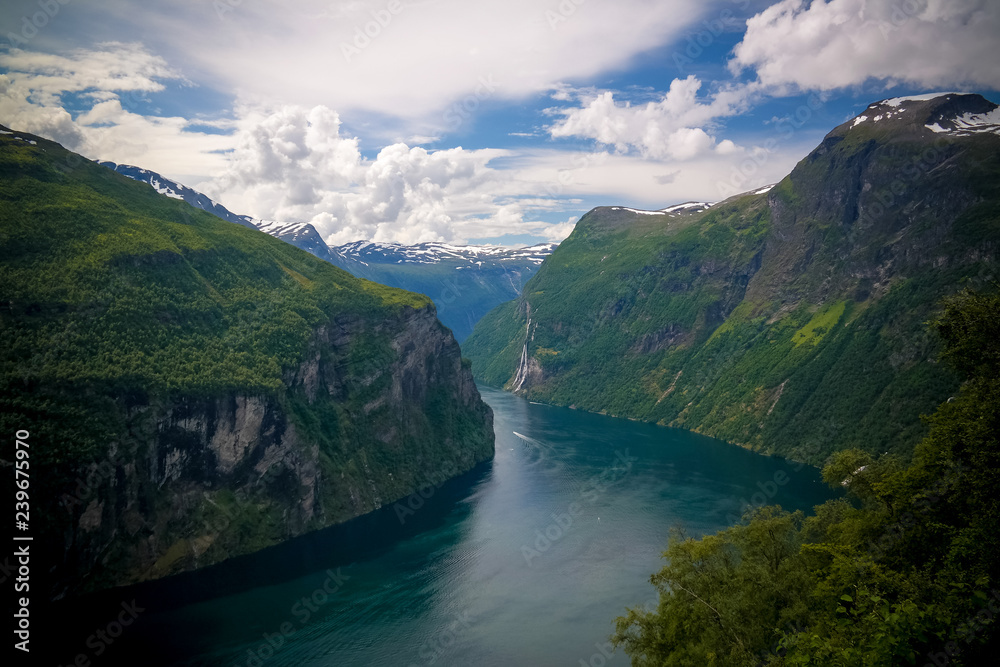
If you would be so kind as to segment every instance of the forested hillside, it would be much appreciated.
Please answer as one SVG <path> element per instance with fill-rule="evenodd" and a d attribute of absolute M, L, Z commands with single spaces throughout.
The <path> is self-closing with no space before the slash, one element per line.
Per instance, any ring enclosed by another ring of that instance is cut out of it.
<path fill-rule="evenodd" d="M 453 336 L 439 323 L 429 298 L 362 280 L 281 241 L 198 210 L 67 151 L 52 141 L 5 129 L 0 136 L 0 385 L 0 422 L 5 433 L 29 432 L 33 536 L 50 561 L 36 570 L 52 576 L 50 594 L 128 583 L 206 565 L 365 513 L 411 493 L 430 480 L 461 473 L 493 454 L 492 414 L 479 395 Z M 14 441 L 5 438 L 2 459 L 14 461 Z"/>
<path fill-rule="evenodd" d="M 930 434 L 918 444 L 909 467 L 892 454 L 874 457 L 858 448 L 837 453 L 823 471 L 824 479 L 835 488 L 847 488 L 850 497 L 826 502 L 810 517 L 768 506 L 748 513 L 743 523 L 697 541 L 676 533 L 664 555 L 667 565 L 651 578 L 660 593 L 656 610 L 637 608 L 618 619 L 614 643 L 623 647 L 635 666 L 716 665 L 720 667 L 855 665 L 929 665 L 961 667 L 996 664 L 997 614 L 1000 610 L 1000 367 L 1000 296 L 994 291 L 987 294 L 964 293 L 950 301 L 934 328 L 943 341 L 942 359 L 965 379 L 957 395 L 940 406 L 930 419 Z"/>
<path fill-rule="evenodd" d="M 957 390 L 958 376 L 937 362 L 937 342 L 925 329 L 942 299 L 966 286 L 983 286 L 996 278 L 1000 237 L 1000 140 L 995 125 L 980 121 L 997 106 L 977 95 L 952 94 L 928 100 L 887 100 L 872 104 L 865 113 L 833 130 L 786 178 L 768 191 L 737 196 L 696 213 L 641 214 L 622 207 L 600 207 L 585 215 L 525 288 L 523 296 L 488 313 L 464 346 L 479 379 L 537 400 L 684 427 L 760 450 L 821 463 L 837 449 L 856 446 L 873 453 L 894 452 L 906 458 L 926 431 L 919 417 Z"/>

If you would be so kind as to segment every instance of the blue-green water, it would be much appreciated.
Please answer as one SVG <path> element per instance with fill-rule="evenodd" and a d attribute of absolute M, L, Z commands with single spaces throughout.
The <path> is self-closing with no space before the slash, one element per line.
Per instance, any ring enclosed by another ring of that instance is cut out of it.
<path fill-rule="evenodd" d="M 615 617 L 627 607 L 655 602 L 649 576 L 659 568 L 670 528 L 679 524 L 694 536 L 730 525 L 745 502 L 773 501 L 791 509 L 807 509 L 831 496 L 813 468 L 751 453 L 698 434 L 528 402 L 504 392 L 482 387 L 483 397 L 495 410 L 496 458 L 469 474 L 369 516 L 203 572 L 132 591 L 119 591 L 95 608 L 76 634 L 67 633 L 68 650 L 78 640 L 80 653 L 119 664 L 256 665 L 307 667 L 361 665 L 627 665 L 624 654 L 604 655 Z M 144 611 L 98 658 L 85 642 L 87 622 L 99 628 L 115 604 L 135 598 Z"/>

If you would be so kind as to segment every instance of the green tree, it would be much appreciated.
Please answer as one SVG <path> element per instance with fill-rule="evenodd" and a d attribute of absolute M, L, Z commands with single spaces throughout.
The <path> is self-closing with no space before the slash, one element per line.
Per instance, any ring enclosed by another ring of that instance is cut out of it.
<path fill-rule="evenodd" d="M 794 623 L 804 611 L 803 601 L 815 583 L 800 557 L 802 513 L 788 514 L 775 507 L 765 507 L 752 514 L 748 523 L 734 526 L 718 534 L 694 540 L 675 531 L 664 557 L 669 563 L 650 579 L 659 592 L 660 600 L 657 610 L 631 609 L 617 621 L 617 630 L 612 639 L 613 645 L 623 647 L 635 665 L 707 665 L 732 666 L 756 665 L 778 639 L 777 628 Z"/>
<path fill-rule="evenodd" d="M 958 393 L 927 419 L 931 428 L 906 469 L 893 455 L 875 457 L 856 449 L 833 454 L 822 472 L 825 482 L 847 491 L 849 499 L 828 501 L 807 518 L 769 507 L 749 517 L 747 522 L 699 540 L 674 538 L 664 555 L 669 563 L 652 578 L 661 598 L 656 611 L 632 609 L 617 621 L 613 642 L 624 649 L 635 665 L 859 665 L 948 664 L 956 667 L 995 664 L 992 648 L 997 634 L 993 617 L 1000 598 L 994 591 L 1000 576 L 1000 295 L 965 292 L 947 301 L 942 314 L 932 325 L 945 344 L 941 358 L 966 377 Z"/>

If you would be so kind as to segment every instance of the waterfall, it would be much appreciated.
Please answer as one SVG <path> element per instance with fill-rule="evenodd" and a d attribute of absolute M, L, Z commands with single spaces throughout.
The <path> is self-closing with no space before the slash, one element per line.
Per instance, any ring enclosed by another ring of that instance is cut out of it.
<path fill-rule="evenodd" d="M 530 315 L 527 321 L 525 340 L 520 361 L 512 390 L 514 393 L 520 389 L 527 378 L 528 372 L 528 349 L 529 333 L 531 325 Z"/>

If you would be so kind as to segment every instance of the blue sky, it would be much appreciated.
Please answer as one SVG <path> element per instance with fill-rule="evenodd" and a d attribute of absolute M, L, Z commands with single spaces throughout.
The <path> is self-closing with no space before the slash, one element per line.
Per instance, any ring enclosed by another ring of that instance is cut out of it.
<path fill-rule="evenodd" d="M 144 3 L 127 0 L 10 0 L 0 11 L 0 123 L 51 138 L 87 156 L 147 167 L 209 194 L 236 212 L 271 220 L 312 222 L 332 244 L 361 239 L 410 243 L 424 241 L 528 243 L 565 238 L 580 215 L 598 204 L 657 209 L 686 200 L 714 201 L 779 180 L 833 128 L 882 98 L 937 91 L 977 92 L 1000 101 L 1000 3 L 989 0 L 715 0 L 351 0 L 344 2 L 229 0 Z"/>

